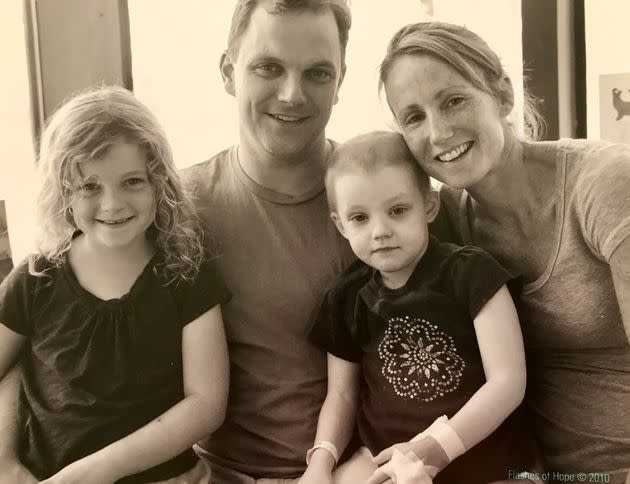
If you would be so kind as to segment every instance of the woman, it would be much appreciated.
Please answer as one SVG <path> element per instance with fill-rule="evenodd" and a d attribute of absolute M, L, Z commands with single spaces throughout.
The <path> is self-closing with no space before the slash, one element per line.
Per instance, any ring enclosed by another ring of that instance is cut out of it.
<path fill-rule="evenodd" d="M 567 474 L 610 473 L 610 482 L 623 482 L 630 466 L 630 198 L 630 150 L 628 146 L 578 140 L 550 142 L 530 142 L 517 139 L 507 118 L 513 107 L 513 89 L 498 57 L 481 38 L 463 27 L 442 23 L 420 23 L 404 27 L 392 38 L 379 75 L 388 102 L 408 146 L 421 166 L 433 177 L 445 184 L 441 194 L 451 227 L 458 243 L 478 245 L 494 254 L 514 276 L 522 277 L 523 287 L 519 311 L 528 352 L 529 376 L 527 396 L 546 469 Z"/>

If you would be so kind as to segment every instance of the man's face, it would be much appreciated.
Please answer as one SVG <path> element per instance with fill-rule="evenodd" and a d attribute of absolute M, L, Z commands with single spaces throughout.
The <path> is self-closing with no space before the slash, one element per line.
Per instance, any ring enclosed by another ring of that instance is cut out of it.
<path fill-rule="evenodd" d="M 283 14 L 270 14 L 259 5 L 252 14 L 249 25 L 240 40 L 235 60 L 228 54 L 222 59 L 221 68 L 227 92 L 236 96 L 240 120 L 240 141 L 252 152 L 260 155 L 287 156 L 306 154 L 325 140 L 324 130 L 330 116 L 332 107 L 337 101 L 337 92 L 343 76 L 341 62 L 341 50 L 337 25 L 332 12 L 328 10 L 320 12 L 303 11 Z"/>

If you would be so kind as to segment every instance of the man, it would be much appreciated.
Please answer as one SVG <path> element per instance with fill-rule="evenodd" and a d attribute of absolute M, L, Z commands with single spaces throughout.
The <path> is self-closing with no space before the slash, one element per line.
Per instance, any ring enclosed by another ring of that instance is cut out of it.
<path fill-rule="evenodd" d="M 212 466 L 214 483 L 249 483 L 261 478 L 283 479 L 299 477 L 304 472 L 306 450 L 313 446 L 318 414 L 326 392 L 326 357 L 306 341 L 309 319 L 326 287 L 352 258 L 348 245 L 337 235 L 328 214 L 323 184 L 324 162 L 334 147 L 324 132 L 344 76 L 346 44 L 351 21 L 348 6 L 343 0 L 238 0 L 225 52 L 219 64 L 226 91 L 236 98 L 239 115 L 239 145 L 185 171 L 185 177 L 191 181 L 202 218 L 207 222 L 220 247 L 218 261 L 234 299 L 223 309 L 231 360 L 231 383 L 229 407 L 225 424 L 196 449 Z"/>

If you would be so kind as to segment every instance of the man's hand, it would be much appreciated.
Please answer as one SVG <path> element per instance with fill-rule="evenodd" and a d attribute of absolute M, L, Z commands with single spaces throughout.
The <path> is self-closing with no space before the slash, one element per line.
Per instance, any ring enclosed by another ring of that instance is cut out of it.
<path fill-rule="evenodd" d="M 2 456 L 0 459 L 0 482 L 8 484 L 36 484 L 39 482 L 25 466 L 21 463 L 17 457 Z"/>

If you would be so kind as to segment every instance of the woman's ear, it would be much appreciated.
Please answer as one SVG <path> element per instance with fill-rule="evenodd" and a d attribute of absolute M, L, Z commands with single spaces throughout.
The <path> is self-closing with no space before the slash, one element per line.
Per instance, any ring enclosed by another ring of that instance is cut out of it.
<path fill-rule="evenodd" d="M 504 117 L 508 116 L 511 112 L 514 106 L 514 93 L 512 84 L 510 79 L 506 74 L 499 82 L 496 90 L 499 103 L 500 115 Z"/>
<path fill-rule="evenodd" d="M 229 53 L 226 50 L 221 56 L 219 66 L 224 85 L 224 88 L 229 95 L 235 96 L 234 68 L 234 64 Z"/>
<path fill-rule="evenodd" d="M 342 223 L 337 213 L 333 211 L 333 212 L 330 213 L 330 216 L 334 223 L 337 229 L 343 237 L 347 239 L 348 238 L 346 234 Z"/>
<path fill-rule="evenodd" d="M 434 221 L 438 214 L 440 208 L 440 204 L 439 193 L 435 190 L 431 189 L 426 192 L 424 197 L 424 201 L 426 214 L 426 220 L 428 224 Z"/>

